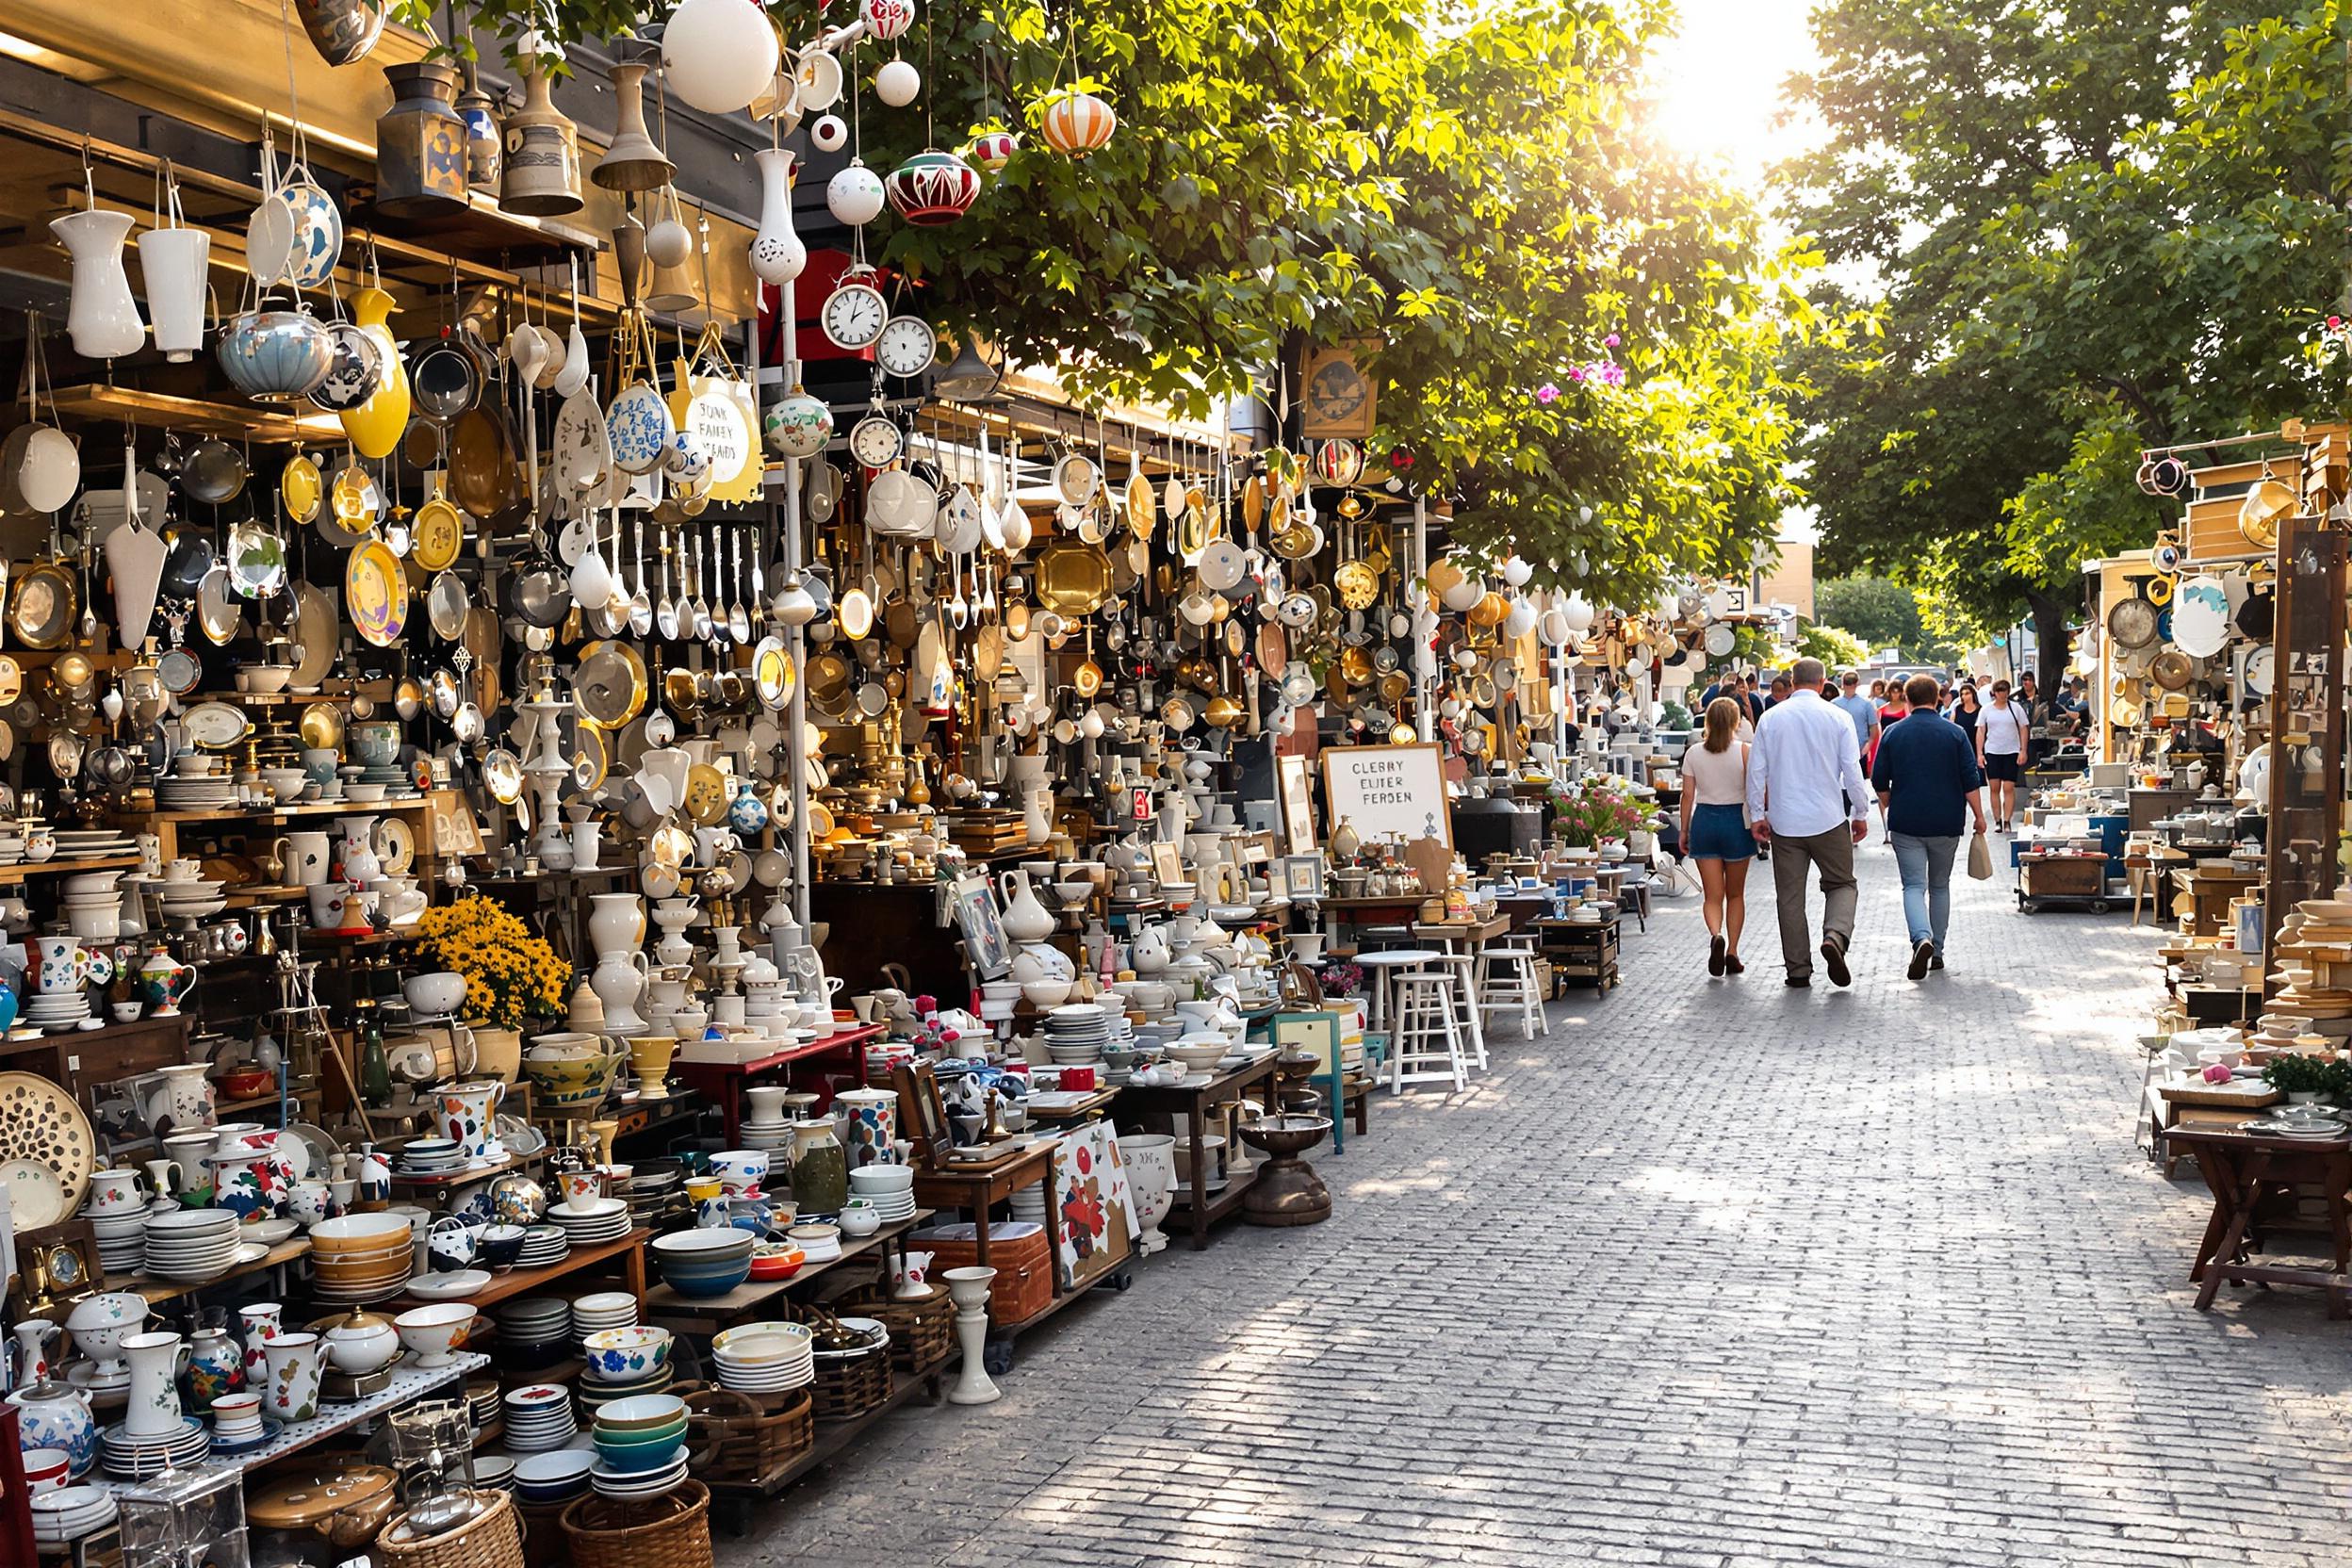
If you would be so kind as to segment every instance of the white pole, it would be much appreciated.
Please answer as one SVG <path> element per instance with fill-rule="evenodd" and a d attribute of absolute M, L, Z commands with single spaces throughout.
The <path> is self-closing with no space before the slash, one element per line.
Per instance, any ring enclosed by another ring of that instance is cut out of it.
<path fill-rule="evenodd" d="M 1427 616 L 1423 606 L 1416 604 L 1412 616 L 1415 640 L 1414 662 L 1416 691 L 1416 721 L 1420 740 L 1425 743 L 1432 741 L 1435 735 L 1433 696 L 1436 684 L 1435 656 L 1430 634 L 1423 629 Z M 1417 495 L 1414 499 L 1413 561 L 1417 579 L 1426 585 L 1429 564 L 1427 507 L 1425 498 Z"/>
<path fill-rule="evenodd" d="M 791 800 L 792 804 L 792 848 L 795 918 L 806 932 L 810 924 L 810 850 L 808 829 L 806 682 L 796 678 L 787 710 Z M 787 460 L 782 559 L 788 576 L 801 568 L 802 532 L 801 466 L 797 458 Z M 797 353 L 796 282 L 789 279 L 779 286 L 783 383 L 787 390 L 798 384 L 803 371 Z M 795 625 L 787 629 L 788 650 L 795 672 L 806 670 L 806 627 Z"/>

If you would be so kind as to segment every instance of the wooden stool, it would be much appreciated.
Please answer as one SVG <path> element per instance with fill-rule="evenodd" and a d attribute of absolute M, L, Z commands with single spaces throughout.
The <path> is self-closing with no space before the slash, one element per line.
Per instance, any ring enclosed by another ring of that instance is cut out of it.
<path fill-rule="evenodd" d="M 1451 967 L 1438 960 L 1427 966 L 1398 970 L 1395 976 L 1396 989 L 1394 1021 L 1390 1034 L 1391 1092 L 1400 1092 L 1407 1084 L 1447 1081 L 1458 1091 L 1466 1087 L 1468 1068 L 1463 1033 L 1456 1019 L 1457 985 Z"/>
<path fill-rule="evenodd" d="M 1483 948 L 1477 960 L 1478 1003 L 1480 1015 L 1518 1013 L 1519 1026 L 1524 1038 L 1549 1037 L 1548 1021 L 1537 983 L 1537 958 L 1530 937 L 1513 936 L 1497 939 Z"/>

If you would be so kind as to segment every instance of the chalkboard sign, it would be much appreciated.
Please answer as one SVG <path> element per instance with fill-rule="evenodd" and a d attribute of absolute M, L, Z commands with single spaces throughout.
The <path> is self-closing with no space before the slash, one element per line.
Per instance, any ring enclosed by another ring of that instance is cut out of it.
<path fill-rule="evenodd" d="M 1320 755 L 1325 783 L 1327 832 L 1347 819 L 1366 844 L 1400 833 L 1408 841 L 1430 836 L 1452 847 L 1442 749 L 1436 743 L 1323 748 Z"/>

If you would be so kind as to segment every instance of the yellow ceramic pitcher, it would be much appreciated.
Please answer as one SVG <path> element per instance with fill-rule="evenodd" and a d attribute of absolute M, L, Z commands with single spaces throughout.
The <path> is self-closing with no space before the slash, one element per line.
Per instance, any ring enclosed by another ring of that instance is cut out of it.
<path fill-rule="evenodd" d="M 377 341 L 384 355 L 384 372 L 378 391 L 366 401 L 338 415 L 344 429 L 361 454 L 373 460 L 387 456 L 399 442 L 408 424 L 411 409 L 410 385 L 399 346 L 385 323 L 394 307 L 394 298 L 381 287 L 366 286 L 359 291 L 353 304 L 357 325 Z"/>

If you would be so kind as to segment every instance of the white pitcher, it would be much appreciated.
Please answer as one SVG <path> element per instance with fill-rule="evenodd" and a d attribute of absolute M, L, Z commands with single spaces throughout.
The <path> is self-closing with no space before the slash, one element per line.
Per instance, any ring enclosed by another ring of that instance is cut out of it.
<path fill-rule="evenodd" d="M 1055 919 L 1036 896 L 1025 873 L 1014 869 L 1002 874 L 1000 884 L 1006 897 L 1002 925 L 1008 938 L 1020 944 L 1042 941 L 1051 936 L 1055 927 Z"/>
<path fill-rule="evenodd" d="M 325 884 L 332 868 L 332 854 L 329 835 L 322 831 L 305 831 L 285 835 L 278 841 L 282 868 L 282 885 L 288 887 L 312 887 Z"/>
<path fill-rule="evenodd" d="M 324 1365 L 325 1345 L 315 1332 L 283 1332 L 265 1344 L 267 1383 L 264 1392 L 268 1407 L 280 1422 L 308 1421 L 317 1415 L 320 1380 Z"/>
<path fill-rule="evenodd" d="M 180 1433 L 184 1418 L 176 1380 L 188 1353 L 187 1344 L 178 1333 L 158 1331 L 129 1335 L 121 1345 L 129 1363 L 131 1381 L 124 1419 L 125 1432 L 133 1438 L 163 1438 Z"/>
<path fill-rule="evenodd" d="M 50 228 L 72 255 L 69 335 L 74 352 L 88 359 L 114 359 L 136 353 L 145 343 L 145 330 L 123 266 L 122 248 L 134 221 L 130 214 L 94 209 L 70 213 L 50 220 Z"/>

